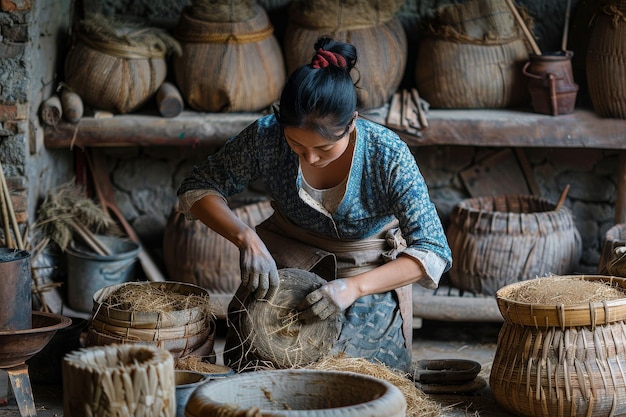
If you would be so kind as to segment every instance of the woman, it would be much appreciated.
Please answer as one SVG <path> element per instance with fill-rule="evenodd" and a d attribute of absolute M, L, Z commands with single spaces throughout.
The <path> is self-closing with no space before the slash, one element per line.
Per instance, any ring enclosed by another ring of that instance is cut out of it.
<path fill-rule="evenodd" d="M 243 290 L 259 298 L 271 299 L 279 283 L 277 268 L 296 267 L 313 271 L 329 281 L 308 295 L 299 305 L 302 320 L 324 319 L 338 312 L 342 313 L 342 331 L 332 350 L 381 362 L 404 371 L 411 370 L 412 312 L 410 285 L 416 282 L 428 288 L 436 288 L 441 275 L 451 267 L 451 255 L 439 217 L 429 197 L 425 182 L 408 147 L 389 129 L 358 117 L 356 88 L 350 74 L 357 60 L 356 50 L 353 45 L 324 37 L 315 42 L 312 61 L 293 72 L 287 81 L 274 114 L 262 117 L 231 139 L 217 152 L 195 168 L 179 189 L 180 208 L 188 217 L 198 219 L 239 247 Z M 242 191 L 252 182 L 261 179 L 276 211 L 271 218 L 254 230 L 243 223 L 228 207 L 226 197 Z M 308 256 L 293 256 L 297 253 L 308 252 Z"/>

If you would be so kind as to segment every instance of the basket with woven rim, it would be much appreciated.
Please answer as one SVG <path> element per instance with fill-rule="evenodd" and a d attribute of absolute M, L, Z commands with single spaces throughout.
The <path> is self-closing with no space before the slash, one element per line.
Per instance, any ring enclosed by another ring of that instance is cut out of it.
<path fill-rule="evenodd" d="M 173 358 L 167 351 L 153 346 L 117 345 L 113 346 L 85 348 L 66 354 L 63 364 L 64 395 L 63 399 L 64 415 L 68 417 L 99 416 L 109 415 L 142 417 L 163 416 L 174 417 L 176 400 Z"/>
<path fill-rule="evenodd" d="M 496 402 L 516 415 L 532 417 L 623 415 L 626 411 L 626 307 L 626 278 L 607 276 L 565 275 L 539 278 L 506 286 L 497 291 L 497 303 L 504 320 L 499 336 L 489 381 Z M 534 289 L 541 295 L 542 302 L 520 301 L 519 293 L 539 284 L 543 285 Z"/>
<path fill-rule="evenodd" d="M 499 288 L 512 283 L 552 274 L 570 274 L 580 259 L 582 248 L 581 237 L 576 227 L 570 210 L 564 206 L 556 210 L 556 204 L 546 199 L 529 195 L 499 195 L 493 196 L 472 198 L 461 201 L 452 210 L 447 235 L 454 261 L 449 273 L 450 281 L 457 288 L 487 295 L 494 295 Z"/>

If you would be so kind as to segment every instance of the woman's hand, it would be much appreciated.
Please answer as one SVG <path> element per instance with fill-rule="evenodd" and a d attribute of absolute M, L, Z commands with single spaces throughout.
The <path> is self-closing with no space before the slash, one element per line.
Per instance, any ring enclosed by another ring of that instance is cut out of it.
<path fill-rule="evenodd" d="M 358 289 L 355 285 L 352 285 L 348 279 L 338 279 L 330 281 L 308 294 L 298 305 L 299 314 L 299 318 L 305 322 L 313 320 L 324 320 L 333 315 L 343 311 L 353 304 L 359 296 Z"/>
<path fill-rule="evenodd" d="M 248 289 L 251 293 L 255 293 L 256 299 L 271 299 L 277 291 L 279 283 L 279 278 L 276 263 L 267 249 L 259 238 L 258 241 L 253 245 L 240 248 L 240 265 L 242 285 Z"/>

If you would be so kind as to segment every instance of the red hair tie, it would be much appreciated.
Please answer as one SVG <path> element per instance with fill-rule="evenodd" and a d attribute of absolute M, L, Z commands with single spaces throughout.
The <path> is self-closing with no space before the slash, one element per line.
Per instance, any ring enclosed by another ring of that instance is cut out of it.
<path fill-rule="evenodd" d="M 320 48 L 317 53 L 312 62 L 312 67 L 316 69 L 324 68 L 329 66 L 331 64 L 343 68 L 347 67 L 347 62 L 343 56 L 339 54 L 330 51 L 324 50 Z"/>

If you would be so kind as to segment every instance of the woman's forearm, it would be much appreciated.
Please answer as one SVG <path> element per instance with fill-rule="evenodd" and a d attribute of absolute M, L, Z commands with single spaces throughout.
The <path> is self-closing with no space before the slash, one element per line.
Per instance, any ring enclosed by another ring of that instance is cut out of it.
<path fill-rule="evenodd" d="M 374 269 L 347 279 L 350 285 L 355 285 L 359 297 L 367 295 L 389 291 L 418 281 L 426 275 L 424 268 L 419 261 L 409 256 L 401 256 Z"/>

